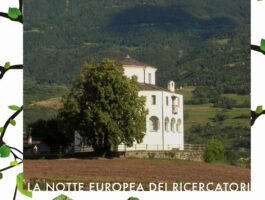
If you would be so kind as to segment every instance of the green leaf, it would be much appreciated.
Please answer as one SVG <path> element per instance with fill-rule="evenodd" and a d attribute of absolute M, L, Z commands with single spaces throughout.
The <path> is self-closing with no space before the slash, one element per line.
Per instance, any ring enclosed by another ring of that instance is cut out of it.
<path fill-rule="evenodd" d="M 7 107 L 12 110 L 17 111 L 21 109 L 21 107 L 15 105 L 11 105 Z"/>
<path fill-rule="evenodd" d="M 0 132 L 1 134 L 4 130 L 4 127 L 0 127 Z"/>
<path fill-rule="evenodd" d="M 6 62 L 4 66 L 4 70 L 5 68 L 6 70 L 10 68 L 10 62 Z"/>
<path fill-rule="evenodd" d="M 260 49 L 265 52 L 265 39 L 262 39 L 260 45 Z"/>
<path fill-rule="evenodd" d="M 139 200 L 139 198 L 135 197 L 131 197 L 127 200 Z"/>
<path fill-rule="evenodd" d="M 7 147 L 4 143 L 0 148 L 0 157 L 3 158 L 9 157 L 11 151 L 9 147 Z"/>
<path fill-rule="evenodd" d="M 23 185 L 24 175 L 25 174 L 21 173 L 17 175 L 16 183 L 18 191 L 22 194 L 31 198 L 32 198 L 32 192 L 25 190 L 24 191 Z"/>
<path fill-rule="evenodd" d="M 18 166 L 18 162 L 16 161 L 12 161 L 11 163 L 10 161 L 10 166 Z"/>
<path fill-rule="evenodd" d="M 15 126 L 16 125 L 16 121 L 13 119 L 11 119 L 10 122 L 11 125 Z"/>
<path fill-rule="evenodd" d="M 17 8 L 9 8 L 8 12 L 8 16 L 12 19 L 16 19 L 22 14 L 20 10 Z"/>
<path fill-rule="evenodd" d="M 3 174 L 1 172 L 0 175 L 0 181 L 3 177 Z"/>
<path fill-rule="evenodd" d="M 261 114 L 263 111 L 263 106 L 258 106 L 256 109 L 256 114 Z"/>
<path fill-rule="evenodd" d="M 62 194 L 62 195 L 59 196 L 53 199 L 54 200 L 73 200 L 68 197 Z"/>

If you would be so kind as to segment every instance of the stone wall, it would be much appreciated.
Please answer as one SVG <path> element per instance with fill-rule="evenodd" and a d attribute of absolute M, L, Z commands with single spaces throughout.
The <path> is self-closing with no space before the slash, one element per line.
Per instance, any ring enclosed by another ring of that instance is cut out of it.
<path fill-rule="evenodd" d="M 160 152 L 152 151 L 141 151 L 143 152 L 137 151 L 129 151 L 131 152 L 126 152 L 125 155 L 126 158 L 161 158 L 172 159 L 189 160 L 194 161 L 203 162 L 203 151 L 158 151 Z"/>

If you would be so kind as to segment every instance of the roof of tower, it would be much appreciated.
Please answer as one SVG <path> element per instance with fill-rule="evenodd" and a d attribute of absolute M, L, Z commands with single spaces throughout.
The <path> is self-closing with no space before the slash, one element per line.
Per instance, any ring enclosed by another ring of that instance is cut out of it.
<path fill-rule="evenodd" d="M 119 62 L 118 64 L 122 66 L 124 65 L 128 66 L 141 67 L 147 67 L 147 66 L 151 67 L 151 66 L 145 63 L 144 63 L 132 58 L 128 55 L 124 58 L 124 59 Z"/>

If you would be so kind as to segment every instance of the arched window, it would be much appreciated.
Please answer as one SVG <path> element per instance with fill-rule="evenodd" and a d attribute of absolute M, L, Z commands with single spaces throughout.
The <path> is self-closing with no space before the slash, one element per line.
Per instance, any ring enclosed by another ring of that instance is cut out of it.
<path fill-rule="evenodd" d="M 174 118 L 172 118 L 171 121 L 171 131 L 174 132 L 175 132 L 175 126 L 176 122 Z"/>
<path fill-rule="evenodd" d="M 176 129 L 179 134 L 181 131 L 181 127 L 182 123 L 181 119 L 178 119 L 177 122 Z"/>
<path fill-rule="evenodd" d="M 180 99 L 176 96 L 175 96 L 170 97 L 172 98 L 172 114 L 177 114 L 178 113 L 178 109 L 180 105 L 179 106 L 180 102 Z"/>
<path fill-rule="evenodd" d="M 169 132 L 169 118 L 167 116 L 165 119 L 165 131 L 168 132 Z"/>
<path fill-rule="evenodd" d="M 159 121 L 158 117 L 154 116 L 153 116 L 149 118 L 149 129 L 150 131 L 154 131 L 155 132 L 159 130 Z"/>

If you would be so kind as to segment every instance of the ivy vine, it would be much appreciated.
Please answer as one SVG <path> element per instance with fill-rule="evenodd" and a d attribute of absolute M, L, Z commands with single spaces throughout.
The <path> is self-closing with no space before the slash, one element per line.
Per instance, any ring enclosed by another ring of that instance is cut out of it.
<path fill-rule="evenodd" d="M 7 71 L 17 69 L 23 69 L 23 65 L 16 65 L 10 66 L 10 62 L 6 62 L 4 66 L 0 66 L 0 79 L 2 79 Z"/>
<path fill-rule="evenodd" d="M 251 114 L 251 126 L 253 126 L 256 120 L 261 116 L 265 114 L 265 110 L 263 110 L 263 106 L 258 106 L 254 112 L 252 109 Z M 251 50 L 256 51 L 265 55 L 265 39 L 261 39 L 259 47 L 258 45 L 251 45 Z"/>
<path fill-rule="evenodd" d="M 0 127 L 0 158 L 6 158 L 12 155 L 14 159 L 13 161 L 8 164 L 10 165 L 2 169 L 0 169 L 0 179 L 4 178 L 3 177 L 3 172 L 12 168 L 18 166 L 23 163 L 23 159 L 21 157 L 23 156 L 23 152 L 16 148 L 10 146 L 5 143 L 4 138 L 7 129 L 10 125 L 15 126 L 16 126 L 16 117 L 22 112 L 23 108 L 23 106 L 20 107 L 16 105 L 10 105 L 9 108 L 10 109 L 15 112 L 6 120 L 6 121 L 3 127 Z M 18 173 L 17 178 L 16 185 L 14 195 L 14 200 L 16 198 L 17 190 L 23 194 L 27 196 L 32 197 L 32 193 L 23 189 L 23 173 Z"/>
<path fill-rule="evenodd" d="M 19 0 L 19 8 L 11 7 L 10 7 L 6 13 L 2 12 L 0 12 L 0 16 L 11 20 L 16 22 L 23 23 L 23 0 Z"/>
<path fill-rule="evenodd" d="M 18 166 L 22 164 L 23 162 L 23 152 L 16 148 L 9 145 L 5 143 L 4 138 L 7 130 L 10 125 L 12 126 L 16 126 L 16 117 L 22 112 L 23 108 L 23 106 L 11 105 L 9 107 L 14 113 L 7 119 L 5 123 L 2 127 L 0 125 L 0 158 L 7 158 L 11 156 L 13 156 L 13 161 L 11 161 L 7 167 L 0 169 L 0 179 L 3 179 L 4 177 L 3 173 L 8 170 Z M 19 0 L 19 6 L 18 8 L 14 7 L 9 7 L 7 12 L 6 13 L 2 12 L 0 12 L 0 17 L 6 18 L 14 22 L 17 22 L 23 24 L 23 0 Z M 16 182 L 15 189 L 13 197 L 13 200 L 15 200 L 17 195 L 17 191 L 29 197 L 32 197 L 32 192 L 27 191 L 23 189 L 23 182 L 24 176 L 23 172 L 19 173 L 16 177 Z M 11 65 L 10 62 L 5 62 L 4 66 L 0 66 L 0 80 L 3 78 L 6 73 L 10 70 L 16 70 L 23 69 L 23 65 Z"/>

